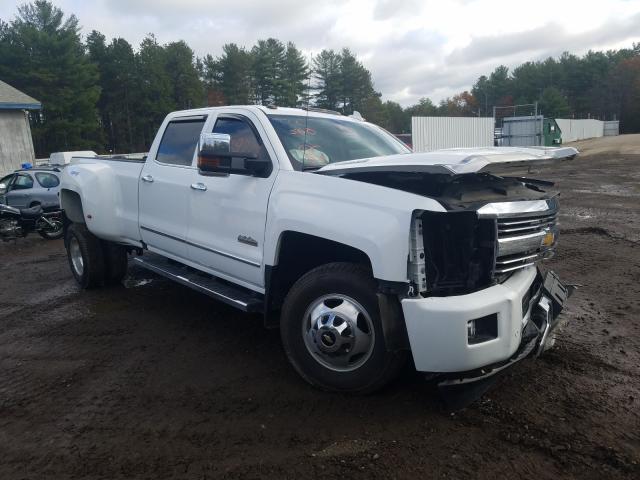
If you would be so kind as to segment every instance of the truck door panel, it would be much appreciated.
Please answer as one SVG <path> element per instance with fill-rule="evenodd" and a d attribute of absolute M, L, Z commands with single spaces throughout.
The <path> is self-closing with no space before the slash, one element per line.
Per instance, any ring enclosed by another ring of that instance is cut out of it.
<path fill-rule="evenodd" d="M 194 173 L 193 163 L 199 136 L 206 120 L 206 116 L 176 117 L 167 124 L 154 159 L 149 157 L 142 170 L 139 181 L 139 221 L 141 238 L 150 248 L 179 259 L 187 259 L 186 235 L 189 215 L 190 186 Z"/>
<path fill-rule="evenodd" d="M 200 184 L 200 189 L 194 188 L 190 193 L 190 217 L 187 237 L 189 259 L 203 266 L 212 273 L 260 291 L 264 285 L 263 262 L 263 246 L 268 200 L 276 175 L 275 168 L 268 179 L 239 174 L 217 176 L 203 175 L 196 169 L 194 173 L 194 184 Z M 258 121 L 250 115 L 220 114 L 215 120 L 212 132 L 230 134 L 232 152 L 252 153 L 274 161 L 274 154 L 262 140 L 265 136 Z"/>

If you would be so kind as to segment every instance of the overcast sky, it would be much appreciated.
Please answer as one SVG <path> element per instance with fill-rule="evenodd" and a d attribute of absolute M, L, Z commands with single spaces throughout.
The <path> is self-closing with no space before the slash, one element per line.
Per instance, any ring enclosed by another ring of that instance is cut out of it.
<path fill-rule="evenodd" d="M 218 55 L 224 43 L 235 42 L 250 48 L 256 40 L 273 36 L 283 41 L 292 41 L 309 56 L 323 49 L 349 47 L 372 72 L 376 89 L 382 92 L 384 101 L 389 98 L 407 106 L 426 96 L 436 101 L 470 88 L 479 75 L 488 73 L 501 63 L 511 67 L 526 61 L 556 56 L 565 51 L 581 54 L 588 50 L 627 47 L 640 40 L 640 0 L 528 0 L 329 0 L 321 1 L 285 0 L 274 1 L 262 0 L 56 0 L 55 4 L 68 13 L 76 13 L 85 34 L 95 29 L 110 37 L 120 36 L 137 46 L 146 33 L 153 32 L 161 43 L 184 39 L 200 57 L 207 53 Z M 13 18 L 21 1 L 1 0 L 0 17 L 6 21 Z"/>

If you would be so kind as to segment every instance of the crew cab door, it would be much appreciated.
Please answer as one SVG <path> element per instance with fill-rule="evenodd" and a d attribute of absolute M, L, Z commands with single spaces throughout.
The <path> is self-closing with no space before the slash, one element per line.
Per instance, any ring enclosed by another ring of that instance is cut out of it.
<path fill-rule="evenodd" d="M 166 125 L 158 145 L 153 146 L 142 170 L 139 180 L 139 222 L 141 238 L 150 249 L 177 260 L 187 259 L 187 251 L 186 236 L 189 216 L 190 186 L 195 171 L 194 162 L 198 140 L 206 120 L 206 116 L 173 117 Z"/>
<path fill-rule="evenodd" d="M 257 291 L 264 291 L 263 247 L 268 200 L 277 173 L 275 153 L 270 143 L 263 140 L 267 138 L 264 128 L 251 112 L 239 114 L 219 114 L 207 124 L 206 132 L 229 134 L 231 143 L 231 152 L 255 153 L 259 158 L 269 159 L 274 165 L 267 179 L 238 173 L 222 174 L 208 174 L 195 169 L 190 194 L 190 209 L 189 228 L 187 236 L 189 259 L 210 273 Z"/>

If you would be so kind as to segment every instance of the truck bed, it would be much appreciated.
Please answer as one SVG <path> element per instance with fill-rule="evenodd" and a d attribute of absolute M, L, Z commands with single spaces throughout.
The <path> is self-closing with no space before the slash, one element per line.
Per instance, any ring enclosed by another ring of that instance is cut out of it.
<path fill-rule="evenodd" d="M 89 157 L 73 157 L 69 166 L 63 171 L 64 184 L 73 190 L 74 184 L 82 183 L 82 189 L 88 189 L 93 192 L 90 198 L 85 198 L 83 205 L 84 214 L 87 219 L 87 226 L 94 234 L 111 241 L 128 243 L 141 241 L 138 224 L 138 197 L 139 179 L 145 160 L 145 154 L 132 154 Z M 79 186 L 76 191 L 81 191 Z M 86 217 L 91 214 L 91 218 Z"/>

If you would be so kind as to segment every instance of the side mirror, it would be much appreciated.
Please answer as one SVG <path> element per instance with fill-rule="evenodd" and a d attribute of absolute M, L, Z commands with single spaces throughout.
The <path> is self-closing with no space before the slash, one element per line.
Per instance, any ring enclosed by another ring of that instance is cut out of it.
<path fill-rule="evenodd" d="M 198 159 L 197 163 L 199 171 L 206 173 L 219 173 L 226 174 L 230 173 L 232 160 L 230 148 L 230 135 L 226 134 L 212 133 L 201 133 L 198 148 Z"/>
<path fill-rule="evenodd" d="M 230 135 L 217 133 L 201 133 L 198 149 L 198 168 L 201 174 L 218 174 L 227 175 L 233 173 L 243 175 L 249 175 L 261 177 L 268 177 L 272 170 L 272 164 L 269 159 L 259 158 L 255 153 L 235 152 L 231 152 Z"/>

